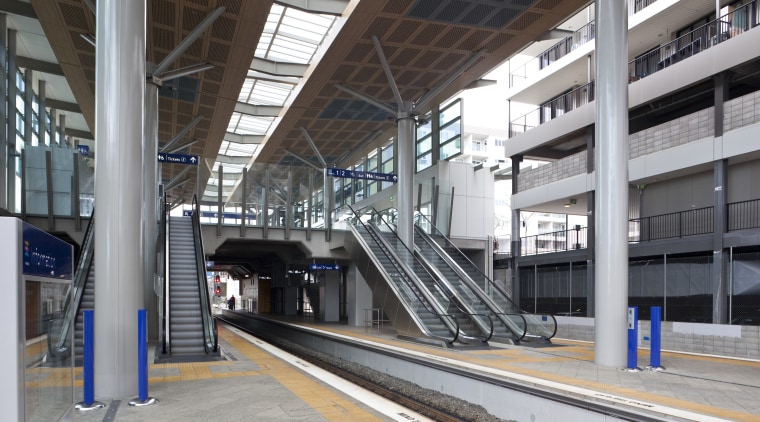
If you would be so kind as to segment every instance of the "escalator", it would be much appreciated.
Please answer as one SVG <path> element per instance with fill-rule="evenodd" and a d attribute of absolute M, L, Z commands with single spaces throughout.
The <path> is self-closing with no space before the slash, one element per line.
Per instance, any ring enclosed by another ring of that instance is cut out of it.
<path fill-rule="evenodd" d="M 504 339 L 514 341 L 540 341 L 547 342 L 556 334 L 557 324 L 553 316 L 548 314 L 531 314 L 522 310 L 511 300 L 503 289 L 483 274 L 477 266 L 426 218 L 420 214 L 415 215 L 415 245 L 422 256 L 437 268 L 444 272 L 448 279 L 457 282 L 461 287 L 457 289 L 473 301 L 476 312 L 486 312 L 496 320 L 494 336 L 500 338 L 506 334 L 504 328 L 508 330 L 510 335 Z"/>
<path fill-rule="evenodd" d="M 215 320 L 212 316 L 206 277 L 204 254 L 203 255 L 199 214 L 195 197 L 193 217 L 169 217 L 164 236 L 167 241 L 168 258 L 166 279 L 164 307 L 161 314 L 165 316 L 162 334 L 162 350 L 158 360 L 177 358 L 184 359 L 191 357 L 203 359 L 204 356 L 214 358 L 219 356 L 218 340 Z"/>
<path fill-rule="evenodd" d="M 71 359 L 71 345 L 72 341 L 71 330 L 74 330 L 73 337 L 75 356 L 78 361 L 82 358 L 83 344 L 83 310 L 94 310 L 94 279 L 95 275 L 94 252 L 94 237 L 95 215 L 93 211 L 81 245 L 81 252 L 77 264 L 72 285 L 65 299 L 65 305 L 60 319 L 56 318 L 58 322 L 49 326 L 48 337 L 48 351 L 50 359 L 59 361 Z"/>
<path fill-rule="evenodd" d="M 491 319 L 486 312 L 477 312 L 466 302 L 461 300 L 455 289 L 432 267 L 427 265 L 407 248 L 390 226 L 373 210 L 369 208 L 367 210 L 372 217 L 367 222 L 368 227 L 377 232 L 413 274 L 436 301 L 441 305 L 445 312 L 451 315 L 457 320 L 460 329 L 459 342 L 473 344 L 477 343 L 484 344 L 492 337 L 494 327 Z"/>
<path fill-rule="evenodd" d="M 472 344 L 481 345 L 490 337 L 492 328 L 490 321 L 485 321 L 479 326 L 472 323 L 473 318 L 450 299 L 451 293 L 441 286 L 419 265 L 411 252 L 396 238 L 387 238 L 379 227 L 371 221 L 371 216 L 357 214 L 347 206 L 345 212 L 352 217 L 345 220 L 347 230 L 353 233 L 354 237 L 346 236 L 346 250 L 350 251 L 354 260 L 359 263 L 357 267 L 372 291 L 373 307 L 390 320 L 400 337 L 405 337 L 421 341 L 429 340 L 447 346 Z"/>
<path fill-rule="evenodd" d="M 215 322 L 212 317 L 206 285 L 205 271 L 198 213 L 194 213 L 193 218 L 179 218 L 175 224 L 173 218 L 171 239 L 168 243 L 168 275 L 169 283 L 158 290 L 166 293 L 162 296 L 169 299 L 162 304 L 161 315 L 168 315 L 162 328 L 163 353 L 159 352 L 159 359 L 169 357 L 205 356 L 215 358 L 220 356 Z M 95 310 L 94 212 L 84 237 L 72 285 L 65 301 L 63 316 L 58 324 L 51 324 L 48 334 L 48 349 L 50 358 L 56 360 L 71 359 L 72 336 L 76 361 L 81 360 L 83 344 L 83 310 Z M 164 287 L 169 287 L 167 292 Z"/>

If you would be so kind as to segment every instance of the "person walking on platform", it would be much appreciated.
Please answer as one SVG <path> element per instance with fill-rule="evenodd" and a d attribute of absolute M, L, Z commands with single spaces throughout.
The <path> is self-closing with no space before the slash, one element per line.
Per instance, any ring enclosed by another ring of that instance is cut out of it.
<path fill-rule="evenodd" d="M 236 300 L 234 295 L 232 295 L 229 299 L 227 303 L 229 311 L 230 310 L 234 310 L 235 308 L 235 302 Z"/>

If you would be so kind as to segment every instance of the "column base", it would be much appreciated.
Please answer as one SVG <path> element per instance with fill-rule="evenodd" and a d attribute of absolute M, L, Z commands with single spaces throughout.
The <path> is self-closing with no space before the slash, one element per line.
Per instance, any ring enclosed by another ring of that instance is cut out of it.
<path fill-rule="evenodd" d="M 101 402 L 95 401 L 93 403 L 87 404 L 83 402 L 80 402 L 74 405 L 75 409 L 82 411 L 86 411 L 91 410 L 103 408 L 105 407 L 105 404 Z"/>
<path fill-rule="evenodd" d="M 153 397 L 148 397 L 143 401 L 138 398 L 134 399 L 129 402 L 129 406 L 134 406 L 138 407 L 147 406 L 155 404 L 159 402 L 159 400 Z"/>

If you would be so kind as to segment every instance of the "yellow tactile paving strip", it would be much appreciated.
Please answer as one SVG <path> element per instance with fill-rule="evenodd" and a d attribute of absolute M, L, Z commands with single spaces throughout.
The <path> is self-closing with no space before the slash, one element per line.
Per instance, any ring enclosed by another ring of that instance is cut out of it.
<path fill-rule="evenodd" d="M 377 418 L 335 392 L 302 373 L 294 368 L 224 328 L 219 327 L 219 336 L 226 341 L 248 359 L 262 368 L 261 372 L 265 373 L 275 379 L 329 421 L 375 421 Z"/>
<path fill-rule="evenodd" d="M 522 367 L 519 364 L 543 362 L 557 362 L 575 360 L 593 361 L 594 357 L 593 344 L 556 340 L 552 342 L 564 344 L 561 352 L 575 356 L 567 357 L 548 355 L 544 357 L 530 356 L 528 351 L 516 349 L 497 349 L 465 351 L 441 349 L 405 342 L 401 347 L 421 352 L 501 370 L 601 392 L 712 416 L 736 421 L 759 422 L 759 415 L 745 413 L 665 396 L 612 385 L 604 383 L 574 378 Z M 355 337 L 398 347 L 400 342 L 349 329 L 299 322 L 298 325 Z M 716 362 L 760 368 L 760 362 L 722 359 L 718 358 L 663 352 L 662 356 L 676 356 L 681 359 L 691 359 Z"/>
<path fill-rule="evenodd" d="M 211 371 L 213 366 L 232 366 L 234 362 L 226 361 L 160 364 L 150 364 L 149 369 L 163 369 L 178 368 L 180 375 L 150 376 L 149 383 L 170 382 L 177 382 L 206 379 L 215 379 L 233 377 L 249 377 L 268 376 L 276 380 L 329 421 L 376 421 L 378 417 L 363 409 L 334 390 L 308 376 L 220 325 L 219 336 L 247 359 L 256 364 L 261 370 L 237 371 Z M 41 368 L 31 368 L 26 372 L 39 379 L 26 381 L 27 388 L 58 387 L 70 386 L 72 373 L 71 368 Z M 74 386 L 82 388 L 81 374 L 82 367 L 74 368 Z"/>

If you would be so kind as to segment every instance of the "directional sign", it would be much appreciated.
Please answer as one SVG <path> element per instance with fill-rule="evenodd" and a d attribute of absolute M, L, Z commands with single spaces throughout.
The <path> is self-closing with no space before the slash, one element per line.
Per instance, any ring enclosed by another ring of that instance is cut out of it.
<path fill-rule="evenodd" d="M 86 157 L 90 156 L 89 155 L 89 146 L 80 144 L 76 146 L 76 148 L 81 156 Z"/>
<path fill-rule="evenodd" d="M 162 163 L 174 163 L 190 165 L 197 165 L 199 160 L 197 155 L 180 154 L 158 153 L 158 161 Z"/>
<path fill-rule="evenodd" d="M 398 182 L 398 176 L 394 174 L 380 173 L 332 168 L 327 168 L 326 171 L 328 176 L 357 179 L 375 180 L 379 181 L 394 182 Z"/>
<path fill-rule="evenodd" d="M 342 267 L 340 264 L 317 264 L 313 263 L 308 265 L 309 269 L 309 270 L 328 271 L 342 270 Z"/>

